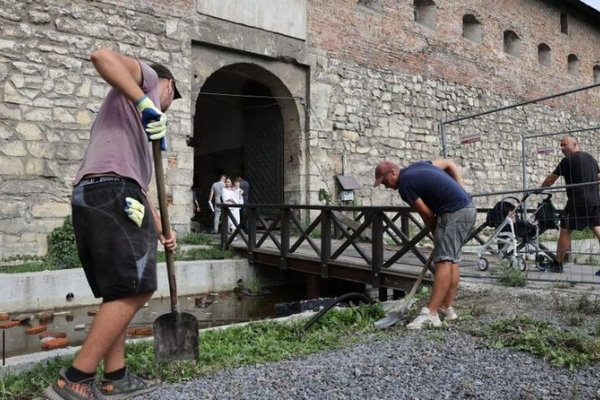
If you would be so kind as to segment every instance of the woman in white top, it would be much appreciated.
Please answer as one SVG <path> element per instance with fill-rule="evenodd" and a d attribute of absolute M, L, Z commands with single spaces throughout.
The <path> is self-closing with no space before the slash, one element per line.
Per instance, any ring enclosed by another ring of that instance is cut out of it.
<path fill-rule="evenodd" d="M 243 204 L 242 192 L 239 188 L 239 183 L 237 187 L 232 186 L 232 182 L 230 178 L 225 179 L 225 186 L 222 191 L 222 202 L 226 204 Z M 229 209 L 232 215 L 235 220 L 235 222 L 239 224 L 240 216 L 240 208 L 235 207 Z M 228 227 L 231 234 L 236 228 L 230 216 L 228 223 Z"/>

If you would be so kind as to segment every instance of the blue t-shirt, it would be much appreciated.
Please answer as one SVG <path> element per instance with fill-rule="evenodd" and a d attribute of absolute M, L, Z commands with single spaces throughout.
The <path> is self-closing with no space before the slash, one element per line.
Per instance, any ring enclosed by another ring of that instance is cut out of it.
<path fill-rule="evenodd" d="M 445 172 L 428 161 L 421 161 L 410 165 L 400 171 L 398 182 L 398 191 L 402 199 L 412 207 L 415 201 L 420 198 L 432 211 L 436 215 L 448 212 L 455 212 L 471 204 L 472 200 L 468 193 L 451 177 Z"/>

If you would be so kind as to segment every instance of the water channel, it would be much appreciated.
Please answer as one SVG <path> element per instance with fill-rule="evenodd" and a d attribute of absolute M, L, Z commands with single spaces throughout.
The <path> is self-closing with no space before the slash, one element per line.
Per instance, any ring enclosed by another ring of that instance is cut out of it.
<path fill-rule="evenodd" d="M 200 329 L 249 321 L 266 319 L 276 316 L 275 305 L 286 302 L 296 302 L 303 299 L 305 295 L 305 288 L 299 287 L 283 287 L 273 288 L 265 294 L 260 296 L 252 296 L 241 293 L 225 292 L 183 296 L 179 298 L 181 311 L 193 314 L 200 321 Z M 46 322 L 47 331 L 65 333 L 70 342 L 70 346 L 77 346 L 81 345 L 93 320 L 93 315 L 99 306 L 94 305 L 69 309 L 53 310 L 57 315 L 52 319 Z M 5 330 L 5 358 L 34 353 L 43 351 L 42 344 L 38 334 L 25 334 L 26 330 L 41 323 L 38 319 L 39 313 L 23 313 L 35 315 L 33 319 L 28 322 Z M 168 297 L 160 299 L 153 299 L 149 301 L 147 306 L 138 312 L 128 328 L 151 327 L 154 321 L 158 316 L 170 312 L 170 301 Z M 10 313 L 15 316 L 21 313 Z"/>

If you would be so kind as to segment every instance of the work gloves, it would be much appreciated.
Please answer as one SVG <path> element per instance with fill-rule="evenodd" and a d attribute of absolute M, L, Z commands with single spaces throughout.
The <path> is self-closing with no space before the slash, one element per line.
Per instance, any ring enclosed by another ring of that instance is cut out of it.
<path fill-rule="evenodd" d="M 125 206 L 124 210 L 128 217 L 139 227 L 141 227 L 144 217 L 145 213 L 145 209 L 144 205 L 137 200 L 130 197 L 126 197 L 125 202 Z"/>
<path fill-rule="evenodd" d="M 145 132 L 150 140 L 160 140 L 160 146 L 162 151 L 166 150 L 167 119 L 166 115 L 162 113 L 146 95 L 136 102 L 136 107 L 141 114 L 142 124 Z"/>

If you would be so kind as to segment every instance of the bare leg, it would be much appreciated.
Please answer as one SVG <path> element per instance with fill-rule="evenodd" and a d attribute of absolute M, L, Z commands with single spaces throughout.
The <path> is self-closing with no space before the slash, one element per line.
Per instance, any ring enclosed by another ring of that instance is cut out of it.
<path fill-rule="evenodd" d="M 569 250 L 571 242 L 571 230 L 560 228 L 559 238 L 557 246 L 557 254 L 556 256 L 558 261 L 562 263 L 564 261 L 566 252 Z"/>
<path fill-rule="evenodd" d="M 449 261 L 443 261 L 436 263 L 436 267 L 432 294 L 429 303 L 428 307 L 431 315 L 437 315 L 438 310 L 448 293 L 451 284 L 452 272 L 452 263 Z"/>
<path fill-rule="evenodd" d="M 126 328 L 137 312 L 151 296 L 153 292 L 144 292 L 125 298 L 109 302 L 103 303 L 92 324 L 88 335 L 81 349 L 73 363 L 73 367 L 85 373 L 95 373 L 100 361 L 104 358 L 108 364 L 104 366 L 111 372 L 121 367 L 111 368 L 119 365 L 124 366 L 124 341 Z"/>
<path fill-rule="evenodd" d="M 451 270 L 450 285 L 447 292 L 446 296 L 443 301 L 441 305 L 442 309 L 447 310 L 448 308 L 453 306 L 454 298 L 456 294 L 459 282 L 460 276 L 460 271 L 458 263 L 451 263 Z"/>

